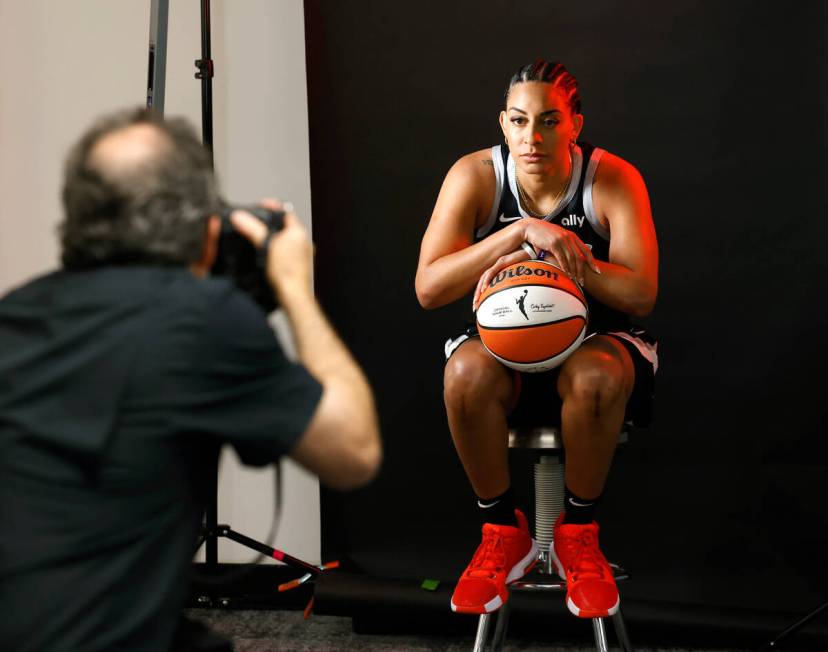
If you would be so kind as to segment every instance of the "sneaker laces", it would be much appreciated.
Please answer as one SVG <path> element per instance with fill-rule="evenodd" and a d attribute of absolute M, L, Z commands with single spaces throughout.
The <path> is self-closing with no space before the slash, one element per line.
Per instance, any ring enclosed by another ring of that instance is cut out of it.
<path fill-rule="evenodd" d="M 503 544 L 503 538 L 501 534 L 495 531 L 489 531 L 483 533 L 483 539 L 466 571 L 469 577 L 488 579 L 495 579 L 498 572 L 501 572 L 505 564 L 505 554 Z"/>
<path fill-rule="evenodd" d="M 586 579 L 604 579 L 606 570 L 606 562 L 598 546 L 597 537 L 592 528 L 582 530 L 578 534 L 565 539 L 567 557 L 571 559 L 570 570 L 574 582 Z"/>

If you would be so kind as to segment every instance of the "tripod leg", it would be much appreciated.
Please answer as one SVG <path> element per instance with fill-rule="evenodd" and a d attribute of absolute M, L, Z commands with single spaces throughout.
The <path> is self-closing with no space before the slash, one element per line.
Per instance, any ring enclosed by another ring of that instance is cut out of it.
<path fill-rule="evenodd" d="M 760 648 L 759 652 L 765 652 L 776 649 L 777 644 L 782 640 L 791 634 L 797 631 L 828 608 L 828 602 L 826 602 L 815 609 L 780 633 L 776 638 L 770 641 Z"/>
<path fill-rule="evenodd" d="M 281 551 L 273 548 L 239 533 L 231 529 L 229 526 L 222 525 L 218 527 L 218 535 L 224 537 L 228 538 L 251 549 L 295 567 L 299 568 L 315 576 L 321 572 L 320 568 Z"/>

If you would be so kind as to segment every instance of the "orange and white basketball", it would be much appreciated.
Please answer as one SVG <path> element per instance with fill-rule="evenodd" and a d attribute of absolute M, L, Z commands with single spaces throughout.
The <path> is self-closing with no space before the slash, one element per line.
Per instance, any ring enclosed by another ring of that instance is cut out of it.
<path fill-rule="evenodd" d="M 522 372 L 541 372 L 557 367 L 578 348 L 585 336 L 588 317 L 587 303 L 580 287 L 557 267 L 545 261 L 534 260 L 508 266 L 499 272 L 482 292 L 477 312 L 477 326 L 483 345 L 503 364 Z"/>

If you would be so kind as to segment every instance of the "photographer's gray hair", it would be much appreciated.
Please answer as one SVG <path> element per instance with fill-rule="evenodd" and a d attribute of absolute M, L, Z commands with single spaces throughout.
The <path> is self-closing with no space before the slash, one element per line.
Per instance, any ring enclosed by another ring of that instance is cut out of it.
<path fill-rule="evenodd" d="M 219 195 L 209 152 L 204 148 L 192 127 L 183 119 L 162 120 L 144 109 L 133 109 L 108 115 L 96 122 L 72 148 L 66 162 L 62 195 L 65 217 L 59 228 L 62 247 L 62 261 L 65 268 L 77 269 L 109 264 L 156 264 L 179 265 L 196 261 L 200 256 L 207 217 L 219 211 Z M 105 137 L 138 125 L 150 125 L 157 131 L 159 146 L 146 158 L 116 166 L 110 161 L 96 161 L 92 155 L 95 147 Z"/>

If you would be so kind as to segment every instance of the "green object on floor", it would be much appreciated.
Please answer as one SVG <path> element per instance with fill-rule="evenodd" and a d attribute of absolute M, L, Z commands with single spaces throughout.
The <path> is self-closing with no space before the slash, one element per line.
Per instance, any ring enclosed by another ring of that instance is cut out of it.
<path fill-rule="evenodd" d="M 439 585 L 439 580 L 426 579 L 422 581 L 421 588 L 423 589 L 433 591 L 437 589 Z"/>

